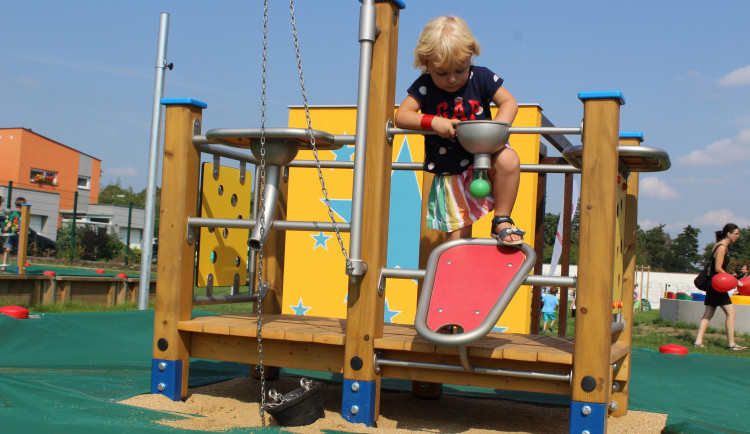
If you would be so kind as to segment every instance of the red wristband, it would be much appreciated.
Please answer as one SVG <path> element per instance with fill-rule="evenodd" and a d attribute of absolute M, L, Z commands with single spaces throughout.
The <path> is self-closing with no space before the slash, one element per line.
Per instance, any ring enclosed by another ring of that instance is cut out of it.
<path fill-rule="evenodd" d="M 422 129 L 430 130 L 432 129 L 431 125 L 432 121 L 435 116 L 430 114 L 426 114 L 422 116 L 420 121 L 420 125 Z"/>

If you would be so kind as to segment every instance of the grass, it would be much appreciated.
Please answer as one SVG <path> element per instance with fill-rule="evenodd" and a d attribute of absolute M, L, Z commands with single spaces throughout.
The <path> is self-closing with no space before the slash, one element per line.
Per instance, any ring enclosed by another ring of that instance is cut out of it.
<path fill-rule="evenodd" d="M 652 310 L 648 312 L 634 311 L 632 334 L 632 347 L 641 348 L 658 351 L 662 345 L 675 344 L 686 347 L 691 353 L 750 358 L 750 350 L 742 351 L 735 351 L 729 350 L 725 331 L 709 327 L 706 332 L 703 342 L 706 348 L 694 348 L 693 344 L 697 331 L 697 325 L 683 322 L 671 322 L 659 318 L 659 310 Z M 736 343 L 743 346 L 750 347 L 750 335 L 743 333 L 735 333 L 735 339 Z M 567 321 L 566 336 L 573 337 L 575 332 L 575 318 L 569 317 Z"/>
<path fill-rule="evenodd" d="M 645 312 L 635 311 L 633 320 L 632 337 L 632 345 L 636 348 L 643 348 L 658 351 L 661 346 L 667 344 L 675 344 L 684 346 L 693 353 L 750 358 L 750 351 L 732 351 L 727 348 L 726 332 L 708 327 L 704 340 L 705 348 L 694 348 L 693 344 L 697 330 L 697 325 L 681 322 L 675 323 L 660 319 L 658 309 Z M 137 310 L 137 304 L 131 303 L 124 303 L 112 306 L 95 305 L 77 302 L 60 303 L 24 306 L 34 313 L 100 312 Z M 194 306 L 194 310 L 209 312 L 219 314 L 236 314 L 253 312 L 253 303 L 244 302 L 238 303 L 199 305 Z M 737 344 L 750 347 L 750 335 L 743 333 L 736 333 L 735 340 Z M 566 336 L 574 337 L 575 323 L 575 318 L 569 317 L 567 321 Z M 216 287 L 213 293 L 217 295 L 225 295 L 230 293 L 230 287 Z M 18 302 L 0 300 L 0 306 L 14 305 Z M 148 308 L 153 309 L 154 303 L 150 302 Z M 198 293 L 206 289 L 197 289 Z M 245 286 L 242 291 L 248 291 Z"/>

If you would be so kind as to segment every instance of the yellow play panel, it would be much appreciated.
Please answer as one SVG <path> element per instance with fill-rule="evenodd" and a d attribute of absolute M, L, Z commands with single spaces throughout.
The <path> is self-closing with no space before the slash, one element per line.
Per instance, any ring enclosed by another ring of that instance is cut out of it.
<path fill-rule="evenodd" d="M 198 269 L 196 280 L 197 287 L 244 285 L 247 279 L 248 247 L 249 229 L 229 228 L 205 228 L 199 228 Z M 241 182 L 240 169 L 222 166 L 215 171 L 212 163 L 203 163 L 202 168 L 201 205 L 201 217 L 210 218 L 248 219 L 251 214 L 251 176 L 245 175 L 245 183 Z"/>

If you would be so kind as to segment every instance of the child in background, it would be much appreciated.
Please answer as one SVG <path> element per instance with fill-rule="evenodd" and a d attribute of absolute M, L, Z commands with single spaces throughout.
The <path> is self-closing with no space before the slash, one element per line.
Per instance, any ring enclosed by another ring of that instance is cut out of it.
<path fill-rule="evenodd" d="M 463 19 L 453 16 L 443 16 L 432 20 L 425 25 L 415 49 L 415 66 L 424 72 L 408 89 L 408 95 L 396 110 L 395 123 L 399 128 L 433 130 L 438 134 L 425 134 L 425 159 L 424 170 L 435 174 L 428 200 L 427 227 L 447 232 L 449 240 L 471 237 L 471 225 L 492 210 L 495 210 L 490 235 L 506 245 L 519 245 L 525 232 L 516 227 L 510 216 L 514 206 L 520 181 L 520 161 L 518 155 L 508 144 L 492 156 L 492 167 L 489 173 L 493 193 L 485 199 L 476 199 L 469 194 L 469 186 L 473 179 L 473 155 L 464 149 L 456 138 L 455 125 L 464 120 L 491 120 L 490 103 L 494 102 L 498 109 L 493 120 L 512 124 L 518 110 L 518 104 L 510 92 L 502 85 L 504 80 L 487 68 L 473 65 L 473 60 L 480 52 L 480 46 Z"/>
<path fill-rule="evenodd" d="M 3 227 L 3 234 L 7 234 L 4 245 L 3 261 L 0 265 L 0 271 L 5 271 L 8 264 L 8 255 L 17 249 L 18 243 L 18 233 L 20 224 L 21 210 L 22 205 L 26 203 L 25 197 L 18 197 L 15 201 L 16 208 L 7 218 Z"/>
<path fill-rule="evenodd" d="M 554 287 L 550 289 L 549 293 L 545 294 L 542 299 L 542 304 L 543 326 L 542 330 L 546 331 L 548 322 L 549 322 L 549 330 L 552 331 L 556 318 L 556 312 L 559 302 L 556 296 L 558 291 L 559 290 Z"/>

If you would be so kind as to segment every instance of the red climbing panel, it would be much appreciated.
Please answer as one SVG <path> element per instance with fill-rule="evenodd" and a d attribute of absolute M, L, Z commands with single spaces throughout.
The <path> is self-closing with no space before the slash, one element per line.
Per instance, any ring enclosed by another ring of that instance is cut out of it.
<path fill-rule="evenodd" d="M 464 333 L 476 329 L 484 320 L 496 302 L 506 289 L 508 284 L 523 264 L 525 257 L 519 249 L 492 245 L 460 245 L 448 249 L 440 255 L 435 277 L 426 323 L 429 329 L 436 331 L 445 325 L 457 325 L 463 328 Z"/>

